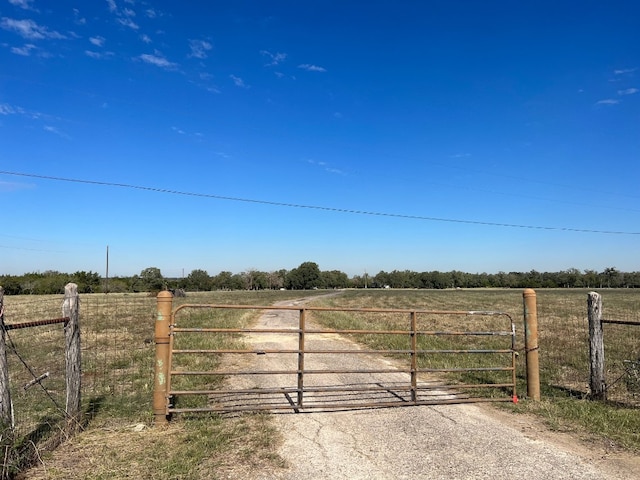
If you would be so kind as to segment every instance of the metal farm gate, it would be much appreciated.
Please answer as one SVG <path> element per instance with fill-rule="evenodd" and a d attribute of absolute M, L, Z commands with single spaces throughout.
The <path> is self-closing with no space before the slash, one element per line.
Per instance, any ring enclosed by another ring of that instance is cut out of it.
<path fill-rule="evenodd" d="M 167 351 L 168 364 L 164 365 L 161 353 L 157 358 L 156 377 L 164 393 L 154 396 L 155 419 L 188 412 L 273 411 L 281 410 L 297 412 L 313 409 L 327 410 L 495 401 L 517 401 L 516 382 L 515 326 L 510 316 L 504 312 L 481 311 L 437 311 L 390 309 L 349 309 L 301 306 L 290 303 L 280 306 L 204 305 L 184 304 L 170 311 L 170 319 L 163 317 L 159 309 L 159 320 L 169 320 L 165 340 L 156 334 L 156 343 Z"/>

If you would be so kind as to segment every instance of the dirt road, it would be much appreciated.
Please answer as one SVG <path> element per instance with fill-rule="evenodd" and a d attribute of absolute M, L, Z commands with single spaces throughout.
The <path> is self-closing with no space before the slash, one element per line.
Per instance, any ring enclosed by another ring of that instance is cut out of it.
<path fill-rule="evenodd" d="M 566 436 L 547 432 L 528 417 L 499 412 L 485 405 L 442 405 L 368 410 L 275 414 L 275 420 L 283 439 L 278 452 L 286 461 L 286 468 L 277 470 L 240 472 L 240 465 L 229 478 L 266 479 L 296 480 L 313 479 L 443 479 L 550 478 L 556 479 L 623 480 L 640 477 L 640 462 L 623 455 L 616 456 L 595 448 L 591 449 Z M 294 311 L 269 311 L 260 318 L 257 328 L 297 328 L 298 314 Z M 282 343 L 282 337 L 261 334 L 246 339 L 256 348 L 293 347 Z M 325 342 L 324 348 L 354 348 L 350 341 L 334 335 L 316 341 Z M 256 359 L 265 368 L 279 369 L 278 359 L 261 357 Z M 358 357 L 334 355 L 333 361 L 344 367 L 345 358 Z M 305 300 L 282 303 L 295 306 Z M 388 361 L 382 358 L 376 361 L 388 366 Z M 271 383 L 283 381 L 272 377 Z M 334 383 L 339 384 L 341 380 L 337 375 Z M 367 366 L 371 367 L 371 360 L 367 360 Z"/>

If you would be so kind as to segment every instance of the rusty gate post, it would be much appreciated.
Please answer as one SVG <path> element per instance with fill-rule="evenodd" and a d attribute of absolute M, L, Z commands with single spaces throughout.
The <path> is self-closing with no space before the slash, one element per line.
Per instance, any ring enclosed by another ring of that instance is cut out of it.
<path fill-rule="evenodd" d="M 536 301 L 536 292 L 532 289 L 525 289 L 523 293 L 524 309 L 525 342 L 526 362 L 527 396 L 533 400 L 540 401 L 539 353 L 538 336 L 537 304 Z"/>
<path fill-rule="evenodd" d="M 153 405 L 154 423 L 156 426 L 161 425 L 166 425 L 169 419 L 167 412 L 167 383 L 169 359 L 170 325 L 173 303 L 173 296 L 171 292 L 166 291 L 158 292 L 157 299 L 157 316 L 155 324 L 155 343 L 156 347 L 154 385 Z"/>
<path fill-rule="evenodd" d="M 413 310 L 410 315 L 410 336 L 411 348 L 410 361 L 411 363 L 410 368 L 411 376 L 410 380 L 411 382 L 410 390 L 411 394 L 411 401 L 415 403 L 417 400 L 417 313 Z"/>
<path fill-rule="evenodd" d="M 306 324 L 306 309 L 300 309 L 299 318 L 299 334 L 298 357 L 297 386 L 297 407 L 302 409 L 303 405 L 304 375 L 305 336 Z"/>

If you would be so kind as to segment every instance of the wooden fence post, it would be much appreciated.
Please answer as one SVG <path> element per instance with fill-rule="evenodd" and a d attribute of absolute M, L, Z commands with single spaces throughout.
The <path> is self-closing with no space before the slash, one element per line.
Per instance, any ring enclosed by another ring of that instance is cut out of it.
<path fill-rule="evenodd" d="M 0 472 L 0 479 L 10 478 L 10 466 L 15 460 L 16 450 L 15 452 L 14 437 L 13 412 L 10 391 L 10 386 L 8 366 L 6 352 L 6 333 L 4 319 L 4 289 L 0 285 L 0 453 L 3 462 Z"/>
<path fill-rule="evenodd" d="M 66 412 L 68 419 L 68 425 L 71 430 L 75 430 L 79 425 L 81 408 L 81 352 L 79 318 L 79 306 L 80 302 L 77 290 L 77 284 L 70 283 L 65 286 L 65 296 L 63 306 L 63 316 L 70 318 L 65 327 L 65 348 L 66 384 L 67 399 L 66 397 Z"/>
<path fill-rule="evenodd" d="M 156 347 L 154 385 L 153 405 L 154 421 L 155 426 L 164 425 L 168 423 L 169 418 L 166 412 L 167 408 L 167 383 L 168 369 L 170 350 L 170 325 L 173 306 L 173 296 L 171 292 L 167 291 L 158 292 L 157 299 L 157 316 L 155 324 L 155 343 Z"/>
<path fill-rule="evenodd" d="M 525 289 L 523 293 L 524 311 L 525 341 L 526 363 L 527 396 L 533 400 L 539 401 L 541 397 L 540 391 L 539 362 L 538 327 L 536 293 L 533 289 Z"/>
<path fill-rule="evenodd" d="M 12 407 L 10 391 L 9 375 L 6 351 L 6 333 L 4 321 L 4 289 L 0 285 L 0 435 L 4 436 L 4 434 L 13 428 L 12 421 Z"/>
<path fill-rule="evenodd" d="M 602 323 L 602 298 L 597 292 L 590 292 L 588 296 L 589 345 L 590 357 L 590 384 L 591 398 L 597 400 L 606 400 L 605 363 L 604 343 Z"/>

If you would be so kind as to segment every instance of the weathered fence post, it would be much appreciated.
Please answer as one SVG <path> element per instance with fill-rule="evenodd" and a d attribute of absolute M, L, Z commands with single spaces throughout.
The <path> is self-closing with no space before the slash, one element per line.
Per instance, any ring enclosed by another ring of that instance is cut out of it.
<path fill-rule="evenodd" d="M 12 409 L 8 368 L 6 352 L 6 333 L 4 321 L 4 289 L 0 285 L 0 434 L 4 434 L 7 430 L 12 428 Z"/>
<path fill-rule="evenodd" d="M 6 333 L 4 321 L 4 290 L 0 285 L 0 454 L 2 457 L 3 464 L 0 474 L 0 478 L 9 478 L 9 469 L 15 458 L 15 453 L 13 441 L 13 417 L 10 390 L 9 375 L 6 351 Z"/>
<path fill-rule="evenodd" d="M 0 285 L 0 455 L 2 455 L 2 468 L 0 472 L 0 479 L 10 478 L 10 465 L 14 462 L 15 458 L 13 412 L 10 391 L 10 386 L 8 366 L 6 352 L 6 333 L 4 319 L 4 289 Z"/>
<path fill-rule="evenodd" d="M 536 301 L 536 292 L 532 289 L 525 289 L 523 293 L 524 311 L 525 342 L 526 364 L 527 396 L 533 400 L 540 401 L 539 353 L 538 336 L 537 304 Z"/>
<path fill-rule="evenodd" d="M 69 318 L 65 326 L 65 356 L 66 378 L 66 412 L 70 429 L 74 430 L 80 425 L 81 399 L 81 346 L 80 337 L 79 314 L 80 303 L 76 284 L 72 283 L 68 283 L 65 287 L 65 296 L 63 304 L 63 316 Z"/>
<path fill-rule="evenodd" d="M 166 411 L 167 399 L 167 382 L 169 358 L 170 324 L 173 306 L 173 296 L 171 292 L 166 291 L 158 292 L 157 299 L 157 316 L 155 324 L 155 340 L 156 348 L 153 403 L 154 422 L 155 426 L 167 424 L 169 419 Z"/>
<path fill-rule="evenodd" d="M 604 343 L 602 323 L 602 298 L 597 292 L 590 292 L 588 296 L 589 347 L 590 355 L 590 384 L 591 398 L 598 400 L 606 400 L 605 364 Z"/>

